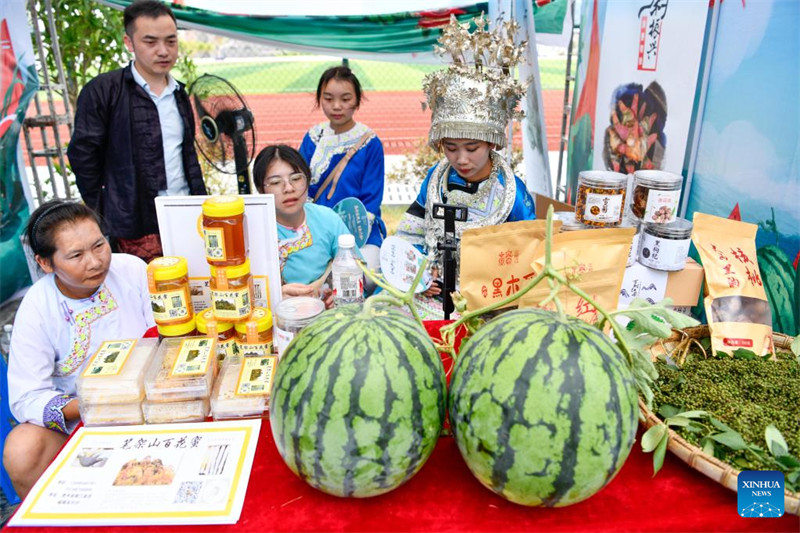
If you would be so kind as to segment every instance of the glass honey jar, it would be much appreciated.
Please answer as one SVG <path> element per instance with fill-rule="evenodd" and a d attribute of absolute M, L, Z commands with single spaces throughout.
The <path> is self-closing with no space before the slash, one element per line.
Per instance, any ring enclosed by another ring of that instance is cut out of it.
<path fill-rule="evenodd" d="M 195 318 L 196 328 L 199 334 L 209 337 L 217 339 L 217 347 L 218 365 L 227 358 L 236 355 L 237 351 L 235 333 L 234 327 L 232 323 L 218 321 L 215 317 L 211 308 L 198 312 Z"/>
<path fill-rule="evenodd" d="M 191 301 L 188 277 L 188 264 L 186 258 L 174 256 L 167 256 L 154 259 L 148 264 L 147 271 L 148 285 L 152 310 L 155 322 L 160 326 L 166 326 L 186 323 L 193 318 L 193 309 Z"/>
<path fill-rule="evenodd" d="M 245 259 L 242 265 L 223 267 L 210 266 L 211 275 L 210 284 L 211 308 L 215 317 L 218 321 L 234 323 L 246 321 L 250 315 L 253 307 L 254 293 L 249 259 Z"/>
<path fill-rule="evenodd" d="M 265 308 L 257 307 L 253 311 L 250 317 L 247 321 L 235 324 L 237 346 L 239 355 L 244 356 L 264 356 L 272 354 L 273 344 L 273 325 L 272 314 L 270 310 Z"/>
<path fill-rule="evenodd" d="M 202 231 L 204 242 L 206 259 L 210 265 L 219 267 L 239 265 L 243 263 L 247 256 L 247 250 L 244 225 L 244 199 L 238 196 L 223 195 L 208 198 L 202 205 Z"/>

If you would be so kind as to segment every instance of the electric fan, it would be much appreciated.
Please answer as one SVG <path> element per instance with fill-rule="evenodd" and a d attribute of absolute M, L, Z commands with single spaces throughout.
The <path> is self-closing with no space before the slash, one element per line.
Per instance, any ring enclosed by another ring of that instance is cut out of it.
<path fill-rule="evenodd" d="M 238 194 L 250 194 L 250 184 L 248 167 L 253 158 L 255 149 L 255 136 L 253 126 L 253 115 L 241 95 L 232 84 L 223 78 L 210 74 L 204 74 L 196 79 L 190 86 L 188 91 L 192 101 L 200 131 L 196 138 L 196 144 L 199 151 L 212 166 L 222 173 L 237 175 Z"/>

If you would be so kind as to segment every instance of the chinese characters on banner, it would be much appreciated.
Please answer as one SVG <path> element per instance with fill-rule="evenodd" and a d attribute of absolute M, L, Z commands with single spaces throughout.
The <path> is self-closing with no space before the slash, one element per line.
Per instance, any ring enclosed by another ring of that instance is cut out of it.
<path fill-rule="evenodd" d="M 666 15 L 668 0 L 652 0 L 640 8 L 638 13 L 640 18 L 640 32 L 638 62 L 638 70 L 655 71 L 657 67 L 658 53 L 663 22 Z"/>
<path fill-rule="evenodd" d="M 640 0 L 636 2 L 604 2 L 605 16 L 601 40 L 594 133 L 593 168 L 630 172 L 634 170 L 652 168 L 681 173 L 683 169 L 708 12 L 708 0 Z"/>
<path fill-rule="evenodd" d="M 573 201 L 578 173 L 583 170 L 604 169 L 628 173 L 641 169 L 658 169 L 678 173 L 683 172 L 699 77 L 709 8 L 709 0 L 633 0 L 627 1 L 585 0 L 581 27 L 587 29 L 582 33 L 570 132 L 567 184 L 567 199 Z"/>

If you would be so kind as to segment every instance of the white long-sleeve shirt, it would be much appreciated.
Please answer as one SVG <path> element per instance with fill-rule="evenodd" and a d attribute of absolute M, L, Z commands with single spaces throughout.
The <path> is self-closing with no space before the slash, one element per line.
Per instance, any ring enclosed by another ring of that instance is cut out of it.
<path fill-rule="evenodd" d="M 99 289 L 92 297 L 78 300 L 64 296 L 56 285 L 54 274 L 49 274 L 35 283 L 26 294 L 16 314 L 11 340 L 8 376 L 10 406 L 12 413 L 20 423 L 27 422 L 63 431 L 67 430 L 61 410 L 76 394 L 76 379 L 89 359 L 104 341 L 139 338 L 154 324 L 149 297 L 145 263 L 138 258 L 125 254 L 113 254 L 108 275 Z"/>

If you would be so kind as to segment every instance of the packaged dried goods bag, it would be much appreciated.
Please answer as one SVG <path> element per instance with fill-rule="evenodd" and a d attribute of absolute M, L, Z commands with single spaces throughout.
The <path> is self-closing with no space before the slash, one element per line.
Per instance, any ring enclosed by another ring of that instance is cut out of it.
<path fill-rule="evenodd" d="M 722 352 L 730 355 L 738 349 L 749 350 L 760 356 L 774 352 L 772 341 L 772 318 L 757 261 L 755 240 L 757 229 L 756 225 L 695 212 L 692 240 L 699 253 L 704 270 L 706 283 L 704 305 L 711 335 L 711 346 L 714 353 Z"/>
<path fill-rule="evenodd" d="M 500 301 L 514 294 L 527 284 L 533 276 L 531 265 L 538 247 L 545 237 L 546 220 L 538 220 L 513 222 L 462 231 L 460 247 L 460 293 L 466 299 L 469 310 L 475 310 Z M 561 221 L 553 220 L 553 232 L 558 232 L 561 226 Z M 512 306 L 516 308 L 516 301 Z"/>
<path fill-rule="evenodd" d="M 596 303 L 606 309 L 616 309 L 619 302 L 620 290 L 631 245 L 636 230 L 632 227 L 575 231 L 553 235 L 551 252 L 552 266 L 570 281 L 581 289 Z M 565 312 L 590 323 L 596 322 L 599 318 L 596 309 L 586 300 L 563 286 L 557 296 Z M 542 306 L 542 302 L 548 298 L 550 291 L 549 284 L 541 283 L 520 298 L 519 307 L 543 307 L 555 311 L 555 304 L 551 301 Z M 535 274 L 541 273 L 544 265 L 545 243 L 541 242 L 538 246 L 532 266 Z"/>

